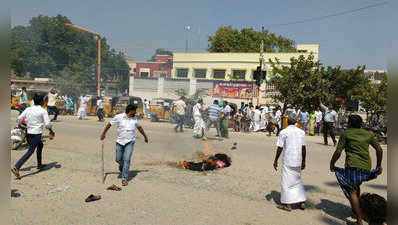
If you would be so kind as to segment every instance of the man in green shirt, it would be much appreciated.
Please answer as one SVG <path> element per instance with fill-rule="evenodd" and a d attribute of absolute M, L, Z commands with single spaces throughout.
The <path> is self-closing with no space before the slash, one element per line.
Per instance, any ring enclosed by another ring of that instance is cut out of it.
<path fill-rule="evenodd" d="M 348 118 L 348 128 L 342 134 L 339 140 L 336 150 L 333 155 L 330 162 L 330 168 L 331 172 L 335 172 L 338 182 L 345 195 L 349 200 L 352 208 L 358 219 L 357 223 L 362 224 L 363 217 L 361 212 L 359 200 L 360 192 L 360 186 L 362 182 L 374 179 L 382 172 L 381 161 L 382 163 L 382 149 L 371 132 L 361 128 L 362 126 L 362 118 L 358 115 L 350 115 Z M 369 152 L 369 144 L 376 150 L 377 162 L 376 169 L 371 170 L 371 160 Z M 345 169 L 341 168 L 335 167 L 335 163 L 340 157 L 344 148 L 346 154 Z"/>

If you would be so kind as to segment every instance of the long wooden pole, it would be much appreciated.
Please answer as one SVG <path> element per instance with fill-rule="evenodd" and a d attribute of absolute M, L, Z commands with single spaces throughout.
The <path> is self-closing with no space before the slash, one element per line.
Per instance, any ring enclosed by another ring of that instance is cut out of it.
<path fill-rule="evenodd" d="M 101 38 L 100 36 L 96 36 L 98 37 L 98 45 L 97 62 L 97 88 L 98 96 L 101 96 Z"/>
<path fill-rule="evenodd" d="M 101 169 L 101 173 L 102 183 L 105 183 L 105 179 L 104 164 L 104 142 L 102 139 L 101 144 L 101 160 L 102 164 Z"/>

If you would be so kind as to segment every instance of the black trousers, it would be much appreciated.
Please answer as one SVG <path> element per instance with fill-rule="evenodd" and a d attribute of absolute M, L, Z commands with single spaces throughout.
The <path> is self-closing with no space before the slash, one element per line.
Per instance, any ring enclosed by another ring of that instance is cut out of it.
<path fill-rule="evenodd" d="M 56 106 L 47 106 L 47 109 L 49 116 L 51 112 L 54 112 L 54 115 L 53 120 L 57 120 L 57 115 L 58 117 L 59 112 Z"/>
<path fill-rule="evenodd" d="M 332 122 L 325 122 L 323 123 L 323 127 L 324 143 L 327 144 L 328 144 L 328 135 L 329 133 L 332 139 L 334 144 L 336 143 L 335 135 L 334 130 L 334 123 Z"/>
<path fill-rule="evenodd" d="M 103 109 L 101 108 L 97 110 L 97 115 L 99 120 L 103 120 L 104 118 L 104 116 Z"/>

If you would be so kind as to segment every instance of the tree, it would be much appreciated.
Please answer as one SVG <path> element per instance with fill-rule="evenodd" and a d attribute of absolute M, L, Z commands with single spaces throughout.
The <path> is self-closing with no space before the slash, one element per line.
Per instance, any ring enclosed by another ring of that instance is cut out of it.
<path fill-rule="evenodd" d="M 166 49 L 162 48 L 158 48 L 157 50 L 156 48 L 155 54 L 147 61 L 154 62 L 156 61 L 156 55 L 167 55 L 171 56 L 173 55 L 172 51 L 170 51 Z"/>
<path fill-rule="evenodd" d="M 328 92 L 323 95 L 329 96 L 329 100 L 332 101 L 334 100 L 341 104 L 341 106 L 345 107 L 347 102 L 351 102 L 359 100 L 363 94 L 364 91 L 369 87 L 370 83 L 369 76 L 365 75 L 364 72 L 365 66 L 359 66 L 355 69 L 344 70 L 340 70 L 339 66 L 334 68 L 334 73 L 326 73 L 324 76 L 325 80 L 329 81 L 330 85 Z"/>
<path fill-rule="evenodd" d="M 18 76 L 23 76 L 29 72 L 32 77 L 50 77 L 54 79 L 60 76 L 60 79 L 66 78 L 66 74 L 73 75 L 82 76 L 81 80 L 89 80 L 96 83 L 96 76 L 94 68 L 97 62 L 97 40 L 93 35 L 65 26 L 65 23 L 72 23 L 67 17 L 60 15 L 53 17 L 40 15 L 32 18 L 27 26 L 17 26 L 11 29 L 10 57 L 11 69 Z M 111 79 L 117 78 L 122 81 L 127 80 L 130 69 L 121 54 L 110 48 L 105 37 L 102 40 L 101 59 L 102 63 L 101 70 L 101 78 L 105 81 Z M 88 85 L 85 89 L 89 90 L 94 84 L 78 83 L 78 85 Z M 124 81 L 122 87 L 128 88 Z M 79 80 L 80 79 L 72 79 L 68 81 Z"/>
<path fill-rule="evenodd" d="M 267 29 L 263 32 L 256 31 L 252 28 L 244 28 L 240 30 L 233 28 L 230 26 L 223 26 L 219 27 L 215 34 L 208 39 L 209 43 L 208 52 L 259 52 L 260 48 L 261 40 L 264 40 L 264 51 L 269 52 L 290 52 L 295 51 L 294 41 L 279 35 L 278 37 L 275 33 L 270 33 Z"/>
<path fill-rule="evenodd" d="M 323 74 L 328 71 L 322 67 L 319 61 L 314 61 L 314 56 L 310 55 L 306 58 L 302 55 L 297 58 L 290 58 L 290 65 L 280 65 L 278 58 L 274 61 L 270 59 L 269 61 L 272 67 L 272 72 L 274 75 L 274 79 L 273 83 L 279 94 L 272 96 L 275 100 L 283 103 L 283 112 L 285 112 L 287 106 L 289 105 L 302 107 L 307 110 L 315 109 L 318 105 L 318 96 L 322 95 L 323 90 L 328 90 L 329 86 L 329 83 L 323 81 Z"/>
<path fill-rule="evenodd" d="M 385 74 L 382 78 L 382 79 L 380 84 L 371 83 L 363 90 L 362 94 L 359 99 L 361 103 L 360 102 L 361 105 L 365 110 L 368 116 L 370 114 L 371 116 L 375 114 L 379 111 L 386 111 L 387 109 L 387 77 Z"/>

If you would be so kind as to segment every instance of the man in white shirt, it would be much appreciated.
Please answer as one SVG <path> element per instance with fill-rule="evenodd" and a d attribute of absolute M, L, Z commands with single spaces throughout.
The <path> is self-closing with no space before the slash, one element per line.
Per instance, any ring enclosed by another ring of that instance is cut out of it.
<path fill-rule="evenodd" d="M 84 95 L 82 97 L 81 95 L 79 99 L 79 103 L 78 116 L 79 120 L 86 119 L 87 119 L 87 111 L 86 113 L 87 108 L 87 104 L 90 98 L 88 96 Z"/>
<path fill-rule="evenodd" d="M 129 173 L 130 164 L 131 158 L 133 151 L 136 138 L 136 128 L 142 134 L 147 144 L 149 140 L 147 136 L 140 124 L 139 125 L 138 118 L 135 116 L 137 107 L 138 106 L 129 104 L 126 108 L 125 113 L 118 114 L 107 124 L 100 137 L 101 140 L 104 140 L 107 132 L 112 125 L 117 125 L 116 154 L 116 161 L 119 165 L 119 171 L 122 177 L 122 185 L 124 186 L 128 185 Z"/>
<path fill-rule="evenodd" d="M 330 135 L 334 144 L 335 147 L 337 143 L 335 136 L 335 129 L 337 126 L 338 117 L 337 113 L 334 109 L 333 104 L 329 104 L 329 108 L 322 104 L 322 102 L 321 97 L 319 97 L 319 99 L 320 107 L 325 111 L 324 114 L 323 132 L 324 138 L 324 144 L 327 145 L 328 145 L 328 135 L 330 132 Z"/>
<path fill-rule="evenodd" d="M 176 112 L 178 116 L 178 122 L 176 127 L 174 128 L 175 132 L 178 132 L 178 128 L 180 128 L 180 132 L 183 132 L 183 128 L 185 113 L 186 105 L 184 101 L 185 97 L 183 95 L 179 100 L 175 102 Z"/>
<path fill-rule="evenodd" d="M 228 129 L 229 125 L 230 113 L 232 110 L 230 106 L 229 106 L 227 101 L 224 100 L 223 103 L 223 107 L 221 111 L 222 115 L 222 116 L 220 120 L 220 129 L 221 137 L 229 138 Z"/>
<path fill-rule="evenodd" d="M 54 113 L 54 116 L 52 120 L 50 121 L 56 121 L 58 116 L 59 112 L 56 106 L 56 100 L 58 95 L 58 91 L 54 88 L 52 88 L 48 94 L 47 97 L 48 97 L 47 108 L 48 114 Z"/>
<path fill-rule="evenodd" d="M 315 110 L 316 118 L 316 126 L 315 133 L 317 133 L 319 137 L 320 134 L 322 122 L 322 112 L 318 106 L 316 112 Z"/>
<path fill-rule="evenodd" d="M 18 116 L 18 123 L 21 124 L 24 119 L 27 127 L 27 138 L 29 145 L 29 149 L 15 165 L 11 170 L 14 175 L 20 180 L 19 170 L 23 165 L 31 156 L 37 147 L 36 155 L 37 153 L 37 169 L 43 169 L 46 165 L 42 163 L 42 155 L 43 143 L 41 139 L 44 125 L 50 132 L 49 136 L 51 140 L 54 138 L 55 134 L 53 131 L 47 111 L 42 108 L 44 100 L 42 95 L 36 93 L 33 98 L 35 103 L 33 106 L 28 108 L 24 111 Z"/>
<path fill-rule="evenodd" d="M 280 118 L 280 114 L 277 113 L 277 109 L 275 107 L 270 115 L 271 119 L 270 125 L 267 127 L 269 128 L 268 131 L 269 132 L 268 136 L 271 136 L 272 126 L 274 125 L 277 130 L 276 136 L 279 136 L 280 130 L 280 125 L 279 127 L 281 116 Z"/>
<path fill-rule="evenodd" d="M 145 113 L 144 113 L 147 118 L 150 118 L 150 104 L 148 100 L 146 98 L 144 101 L 144 107 Z"/>
<path fill-rule="evenodd" d="M 22 87 L 21 92 L 15 96 L 18 97 L 18 96 L 20 97 L 19 102 L 21 104 L 21 108 L 19 110 L 20 114 L 27 108 L 28 104 L 28 99 L 26 89 L 26 87 Z"/>
<path fill-rule="evenodd" d="M 202 117 L 203 105 L 203 100 L 201 99 L 200 98 L 193 108 L 193 116 L 195 124 L 194 125 L 193 131 L 194 137 L 195 137 L 199 138 L 203 136 L 203 140 L 206 140 L 206 136 L 205 133 L 206 127 L 204 121 Z"/>
<path fill-rule="evenodd" d="M 255 110 L 253 112 L 254 128 L 254 132 L 260 131 L 261 127 L 261 123 L 260 125 L 262 118 L 262 112 L 260 111 L 260 107 L 258 106 L 256 106 Z M 266 110 L 265 108 L 263 111 Z"/>
<path fill-rule="evenodd" d="M 103 122 L 104 120 L 103 104 L 103 99 L 100 95 L 97 100 L 97 111 L 98 121 Z"/>
<path fill-rule="evenodd" d="M 281 201 L 284 210 L 291 211 L 291 205 L 294 204 L 299 203 L 300 208 L 304 210 L 306 198 L 304 186 L 301 177 L 301 171 L 305 169 L 306 156 L 305 137 L 305 132 L 295 126 L 298 119 L 295 113 L 288 116 L 288 127 L 281 131 L 277 141 L 277 151 L 273 166 L 276 171 L 278 168 L 278 159 L 283 150 L 281 189 Z"/>

